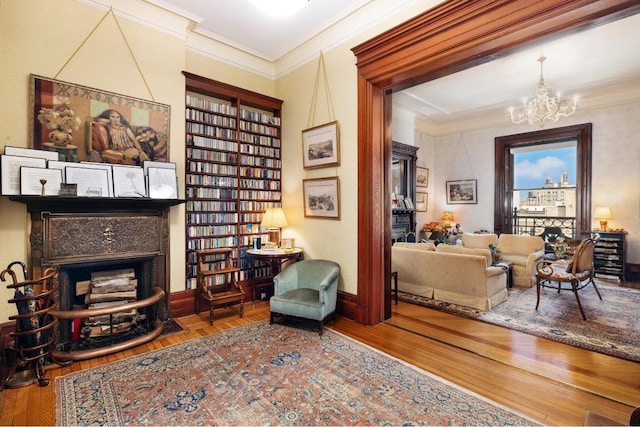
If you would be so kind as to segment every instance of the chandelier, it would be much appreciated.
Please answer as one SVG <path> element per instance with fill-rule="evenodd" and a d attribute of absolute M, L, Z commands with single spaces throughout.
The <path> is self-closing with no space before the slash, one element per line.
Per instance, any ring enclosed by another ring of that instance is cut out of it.
<path fill-rule="evenodd" d="M 543 63 L 547 57 L 541 56 L 538 60 L 540 63 L 540 77 L 536 89 L 535 97 L 530 100 L 525 97 L 521 108 L 516 111 L 513 107 L 509 108 L 511 121 L 516 124 L 527 121 L 531 126 L 535 123 L 539 123 L 540 127 L 544 127 L 544 121 L 549 120 L 556 122 L 559 118 L 570 116 L 576 112 L 578 106 L 577 104 L 578 96 L 574 96 L 572 102 L 565 100 L 560 100 L 560 93 L 554 96 L 552 88 L 545 83 L 543 76 Z"/>

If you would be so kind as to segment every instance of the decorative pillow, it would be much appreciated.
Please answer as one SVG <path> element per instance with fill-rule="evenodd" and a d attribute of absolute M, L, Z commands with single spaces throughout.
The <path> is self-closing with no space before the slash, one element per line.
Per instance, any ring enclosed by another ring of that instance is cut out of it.
<path fill-rule="evenodd" d="M 398 247 L 428 251 L 435 251 L 436 249 L 435 245 L 433 243 L 429 242 L 424 243 L 422 242 L 418 243 L 402 242 L 397 242 L 392 246 Z"/>
<path fill-rule="evenodd" d="M 436 252 L 447 253 L 456 253 L 460 254 L 471 255 L 484 256 L 487 261 L 487 265 L 491 265 L 493 259 L 491 253 L 489 249 L 477 248 L 467 248 L 463 246 L 455 245 L 449 245 L 441 244 L 436 247 Z"/>

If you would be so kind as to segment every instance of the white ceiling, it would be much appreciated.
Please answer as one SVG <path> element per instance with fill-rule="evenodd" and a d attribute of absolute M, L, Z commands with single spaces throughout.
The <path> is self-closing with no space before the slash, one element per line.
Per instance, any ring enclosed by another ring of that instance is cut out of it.
<path fill-rule="evenodd" d="M 259 10 L 248 0 L 147 0 L 148 2 L 167 9 L 177 14 L 182 15 L 196 22 L 191 31 L 226 44 L 269 61 L 275 61 L 313 37 L 342 20 L 373 0 L 310 0 L 305 8 L 293 16 L 277 17 L 266 15 Z"/>
<path fill-rule="evenodd" d="M 640 41 L 640 14 L 556 40 L 530 46 L 506 57 L 445 77 L 394 94 L 394 115 L 403 116 L 407 120 L 417 120 L 433 130 L 433 134 L 444 134 L 459 126 L 462 121 L 505 121 L 510 106 L 517 107 L 522 97 L 531 95 L 538 80 L 540 71 L 537 59 L 542 54 L 547 57 L 544 66 L 545 82 L 566 96 L 580 95 L 580 109 L 617 100 L 621 96 L 640 96 L 640 56 L 637 52 Z M 365 14 L 383 4 L 384 0 L 311 0 L 301 12 L 291 17 L 276 18 L 262 14 L 247 0 L 144 0 L 184 17 L 193 23 L 190 31 L 274 63 L 322 32 L 341 25 L 348 25 L 347 18 Z M 415 0 L 395 0 L 394 6 L 408 5 Z"/>

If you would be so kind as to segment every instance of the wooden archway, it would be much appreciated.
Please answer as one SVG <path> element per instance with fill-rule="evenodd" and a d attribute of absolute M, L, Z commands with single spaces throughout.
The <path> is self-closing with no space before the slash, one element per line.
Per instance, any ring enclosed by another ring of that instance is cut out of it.
<path fill-rule="evenodd" d="M 406 88 L 484 63 L 533 41 L 556 37 L 638 13 L 640 6 L 636 0 L 450 0 L 352 49 L 357 58 L 358 82 L 358 289 L 354 317 L 357 322 L 375 325 L 391 315 L 390 297 L 390 211 L 388 174 L 391 158 L 390 103 L 385 100 L 392 91 Z"/>

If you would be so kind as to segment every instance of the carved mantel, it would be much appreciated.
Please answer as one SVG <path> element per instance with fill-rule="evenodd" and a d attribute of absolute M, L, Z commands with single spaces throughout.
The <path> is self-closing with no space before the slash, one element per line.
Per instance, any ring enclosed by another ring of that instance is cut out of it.
<path fill-rule="evenodd" d="M 82 351 L 54 351 L 59 359 L 80 360 L 110 353 L 134 346 L 155 338 L 162 330 L 162 322 L 167 320 L 170 314 L 167 279 L 169 275 L 169 208 L 184 201 L 175 199 L 167 200 L 132 198 L 102 198 L 11 196 L 11 200 L 25 203 L 31 216 L 29 267 L 31 277 L 39 277 L 44 268 L 54 265 L 59 266 L 58 310 L 56 314 L 61 320 L 57 336 L 60 347 L 67 346 L 69 339 L 69 321 L 75 317 L 82 317 L 80 312 L 73 310 L 76 281 L 85 279 L 93 271 L 118 268 L 122 266 L 135 267 L 139 283 L 138 300 L 128 304 L 139 307 L 152 307 L 154 329 L 146 335 L 118 345 Z M 87 317 L 96 313 L 85 313 Z"/>

